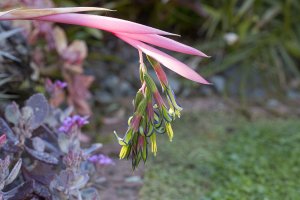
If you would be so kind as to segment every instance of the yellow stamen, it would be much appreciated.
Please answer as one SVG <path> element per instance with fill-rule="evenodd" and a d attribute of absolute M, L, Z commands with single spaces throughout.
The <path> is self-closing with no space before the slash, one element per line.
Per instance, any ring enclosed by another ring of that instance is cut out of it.
<path fill-rule="evenodd" d="M 154 132 L 150 137 L 151 143 L 151 151 L 154 155 L 155 156 L 156 156 L 157 150 L 156 135 Z"/>
<path fill-rule="evenodd" d="M 169 139 L 171 142 L 174 135 L 172 127 L 170 123 L 166 123 L 166 131 L 169 137 Z"/>
<path fill-rule="evenodd" d="M 128 155 L 129 151 L 129 146 L 128 145 L 124 145 L 124 147 L 123 145 L 120 151 L 119 158 L 122 159 L 123 159 Z"/>

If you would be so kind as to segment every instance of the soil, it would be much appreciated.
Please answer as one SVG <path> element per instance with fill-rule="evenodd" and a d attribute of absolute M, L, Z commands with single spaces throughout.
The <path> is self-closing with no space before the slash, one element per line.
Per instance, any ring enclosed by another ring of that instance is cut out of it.
<path fill-rule="evenodd" d="M 105 167 L 104 172 L 106 180 L 100 190 L 100 194 L 101 200 L 138 200 L 140 190 L 143 184 L 143 165 L 133 172 L 131 166 L 131 162 L 126 160 L 119 160 L 115 159 L 115 165 L 113 166 Z"/>

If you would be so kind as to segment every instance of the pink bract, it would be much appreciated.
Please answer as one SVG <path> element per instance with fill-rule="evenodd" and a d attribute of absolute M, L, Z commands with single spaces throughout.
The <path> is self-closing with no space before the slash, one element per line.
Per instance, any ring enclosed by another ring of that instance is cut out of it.
<path fill-rule="evenodd" d="M 88 7 L 74 7 L 72 8 L 57 8 L 35 9 L 17 9 L 0 13 L 0 20 L 38 20 L 54 22 L 84 26 L 104 30 L 112 33 L 119 38 L 151 57 L 155 59 L 166 67 L 184 77 L 193 81 L 204 84 L 210 84 L 195 71 L 173 57 L 155 48 L 146 44 L 145 43 L 186 54 L 196 55 L 202 57 L 208 57 L 207 55 L 196 49 L 160 35 L 176 35 L 171 33 L 133 22 L 125 20 L 110 17 L 87 14 L 78 14 L 73 12 L 79 12 L 96 10 L 109 11 L 108 9 Z"/>

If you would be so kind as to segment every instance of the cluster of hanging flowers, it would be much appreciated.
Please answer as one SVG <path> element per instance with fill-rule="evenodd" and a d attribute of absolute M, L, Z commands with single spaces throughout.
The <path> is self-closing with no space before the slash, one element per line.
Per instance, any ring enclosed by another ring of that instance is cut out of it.
<path fill-rule="evenodd" d="M 180 117 L 180 112 L 182 109 L 176 101 L 175 96 L 164 71 L 161 64 L 180 75 L 193 81 L 204 84 L 210 84 L 192 69 L 183 63 L 171 56 L 153 47 L 155 46 L 182 53 L 203 57 L 209 57 L 196 49 L 173 40 L 166 37 L 174 34 L 150 27 L 125 20 L 110 17 L 87 14 L 79 14 L 75 12 L 92 11 L 111 11 L 103 8 L 85 7 L 72 7 L 70 8 L 23 9 L 16 9 L 3 12 L 0 12 L 0 20 L 38 20 L 78 25 L 99 29 L 110 32 L 133 47 L 137 49 L 140 57 L 140 75 L 141 87 L 137 93 L 133 102 L 134 106 L 134 114 L 129 118 L 128 123 L 129 127 L 124 137 L 122 138 L 116 135 L 121 146 L 119 158 L 131 158 L 133 168 L 136 168 L 142 159 L 146 163 L 148 152 L 148 147 L 151 143 L 151 152 L 156 156 L 157 148 L 156 139 L 157 135 L 166 133 L 172 142 L 173 132 L 171 124 L 175 119 Z M 148 62 L 154 70 L 157 76 L 161 86 L 161 91 L 157 87 L 153 79 L 149 74 L 143 59 L 143 53 L 147 55 Z M 163 99 L 161 92 L 165 97 Z"/>
<path fill-rule="evenodd" d="M 122 147 L 119 155 L 121 159 L 128 158 L 131 154 L 133 168 L 135 168 L 139 163 L 142 158 L 145 163 L 148 155 L 148 144 L 151 143 L 151 151 L 155 156 L 157 152 L 157 147 L 156 138 L 157 134 L 162 134 L 166 133 L 171 141 L 173 137 L 173 130 L 171 124 L 175 119 L 180 117 L 180 112 L 182 109 L 177 102 L 173 90 L 169 84 L 165 73 L 159 62 L 148 56 L 147 57 L 150 64 L 154 70 L 160 83 L 163 93 L 166 97 L 168 104 L 165 103 L 154 81 L 147 71 L 147 67 L 143 61 L 142 54 L 140 51 L 140 79 L 142 87 L 139 89 L 133 102 L 134 108 L 134 114 L 129 118 L 128 123 L 129 127 L 123 139 L 119 137 L 115 133 L 119 143 Z"/>

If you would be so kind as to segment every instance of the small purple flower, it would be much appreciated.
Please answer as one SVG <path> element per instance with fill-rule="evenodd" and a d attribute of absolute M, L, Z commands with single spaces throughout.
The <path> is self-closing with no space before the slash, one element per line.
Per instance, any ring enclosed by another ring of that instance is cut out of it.
<path fill-rule="evenodd" d="M 73 115 L 75 116 L 65 118 L 65 119 L 62 124 L 58 130 L 65 133 L 70 133 L 74 126 L 75 127 L 80 128 L 85 125 L 89 123 L 88 118 L 88 116 L 82 117 L 78 115 Z"/>
<path fill-rule="evenodd" d="M 57 80 L 54 82 L 54 86 L 57 88 L 62 89 L 66 87 L 67 87 L 67 83 L 59 80 Z"/>
<path fill-rule="evenodd" d="M 102 165 L 114 165 L 114 161 L 110 158 L 109 157 L 102 154 L 97 154 L 99 155 L 94 155 L 88 158 L 89 161 L 95 164 Z"/>
<path fill-rule="evenodd" d="M 57 80 L 53 83 L 50 79 L 46 79 L 45 86 L 46 90 L 50 93 L 53 93 L 59 90 L 61 90 L 65 88 L 66 86 L 67 88 L 67 83 L 59 80 Z"/>

